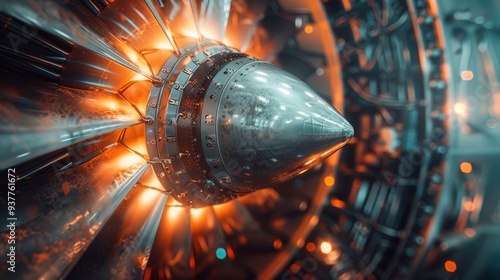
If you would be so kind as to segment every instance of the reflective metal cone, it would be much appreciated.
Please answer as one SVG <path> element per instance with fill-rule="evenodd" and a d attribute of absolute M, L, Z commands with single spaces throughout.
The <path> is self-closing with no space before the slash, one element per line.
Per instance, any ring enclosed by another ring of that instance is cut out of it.
<path fill-rule="evenodd" d="M 217 140 L 224 165 L 231 175 L 231 180 L 239 186 L 234 190 L 240 192 L 248 192 L 265 187 L 269 187 L 289 179 L 313 167 L 345 145 L 354 133 L 353 128 L 342 115 L 321 98 L 309 86 L 290 74 L 268 63 L 259 61 L 242 67 L 236 71 L 226 85 L 219 104 L 216 120 L 218 131 Z"/>

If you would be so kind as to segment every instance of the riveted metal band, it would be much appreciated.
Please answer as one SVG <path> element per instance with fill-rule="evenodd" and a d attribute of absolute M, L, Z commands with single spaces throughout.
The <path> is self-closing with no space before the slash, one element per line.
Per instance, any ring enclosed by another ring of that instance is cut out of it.
<path fill-rule="evenodd" d="M 222 153 L 226 153 L 226 157 L 230 156 L 229 152 L 222 147 L 223 143 L 218 143 L 217 139 L 222 142 L 225 138 L 224 129 L 229 123 L 222 123 L 220 126 L 215 120 L 217 119 L 222 120 L 226 119 L 225 105 L 226 101 L 230 99 L 231 96 L 223 93 L 233 90 L 231 82 L 234 83 L 238 81 L 237 77 L 246 73 L 251 66 L 268 62 L 257 61 L 253 57 L 248 57 L 232 61 L 224 66 L 214 79 L 207 91 L 202 112 L 202 117 L 204 121 L 201 126 L 202 138 L 202 143 L 205 149 L 205 155 L 207 163 L 216 180 L 226 188 L 238 193 L 246 193 L 251 191 L 241 185 L 233 178 L 239 170 L 237 163 L 230 161 L 224 162 Z"/>
<path fill-rule="evenodd" d="M 213 84 L 213 79 L 222 69 L 226 69 L 225 65 L 247 56 L 227 47 L 214 44 L 210 42 L 205 42 L 199 46 L 194 44 L 181 49 L 180 57 L 171 57 L 165 64 L 161 72 L 158 76 L 167 81 L 161 88 L 152 88 L 148 104 L 146 115 L 154 120 L 153 124 L 147 126 L 146 131 L 148 151 L 158 178 L 168 193 L 172 194 L 179 201 L 186 205 L 197 207 L 209 204 L 221 203 L 241 195 L 224 186 L 208 164 L 205 158 L 206 148 L 206 137 L 202 131 L 205 124 L 205 115 L 201 111 L 206 103 L 206 98 L 210 99 L 207 89 Z"/>

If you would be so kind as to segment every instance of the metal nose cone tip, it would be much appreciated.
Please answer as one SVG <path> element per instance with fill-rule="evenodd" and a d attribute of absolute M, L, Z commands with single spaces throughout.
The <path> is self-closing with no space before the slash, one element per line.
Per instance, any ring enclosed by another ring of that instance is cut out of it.
<path fill-rule="evenodd" d="M 354 134 L 353 128 L 342 115 L 320 97 L 309 86 L 290 74 L 266 62 L 258 61 L 242 66 L 236 70 L 225 84 L 221 100 L 219 101 L 216 119 L 218 146 L 223 163 L 231 178 L 233 190 L 239 192 L 249 192 L 285 181 L 312 167 L 344 146 Z"/>

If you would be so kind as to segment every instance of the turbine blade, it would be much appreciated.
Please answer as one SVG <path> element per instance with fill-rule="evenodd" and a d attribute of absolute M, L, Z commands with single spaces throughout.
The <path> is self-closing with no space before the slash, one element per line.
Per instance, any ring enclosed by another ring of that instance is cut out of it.
<path fill-rule="evenodd" d="M 152 75 L 147 62 L 140 53 L 109 31 L 105 25 L 78 1 L 66 1 L 65 4 L 61 4 L 57 1 L 49 0 L 42 2 L 34 0 L 20 0 L 13 2 L 0 2 L 0 11 L 10 15 L 33 26 L 34 30 L 29 30 L 36 33 L 36 29 L 40 29 L 66 40 L 73 42 L 101 55 L 119 64 L 145 76 L 152 80 Z"/>
<path fill-rule="evenodd" d="M 70 146 L 81 141 L 139 123 L 138 115 L 131 106 L 116 94 L 96 91 L 86 91 L 46 85 L 40 86 L 27 86 L 19 87 L 24 83 L 20 82 L 17 88 L 5 85 L 1 87 L 2 94 L 0 98 L 0 146 L 2 156 L 0 160 L 0 169 L 16 165 L 61 148 Z"/>
<path fill-rule="evenodd" d="M 71 279 L 142 279 L 162 214 L 167 197 L 165 194 L 151 189 L 140 187 L 135 187 L 120 205 L 96 238 L 85 252 L 75 267 L 67 277 Z"/>
<path fill-rule="evenodd" d="M 217 41 L 222 42 L 225 36 L 227 26 L 231 7 L 231 0 L 193 0 L 197 9 L 199 22 L 198 24 L 200 29 L 201 35 L 206 38 L 212 39 Z"/>
<path fill-rule="evenodd" d="M 199 34 L 197 31 L 196 21 L 193 13 L 192 12 L 191 5 L 189 0 L 179 0 L 159 1 L 145 0 L 148 7 L 153 14 L 159 25 L 172 43 L 173 44 L 181 37 L 199 38 Z M 174 44 L 174 48 L 176 48 Z"/>
<path fill-rule="evenodd" d="M 190 209 L 183 207 L 172 198 L 169 197 L 158 229 L 151 254 L 147 269 L 151 274 L 156 275 L 161 279 L 194 279 L 194 270 L 195 265 L 192 253 L 192 241 L 191 228 Z"/>
<path fill-rule="evenodd" d="M 224 43 L 229 46 L 236 48 L 242 52 L 246 52 L 247 48 L 248 48 L 260 22 L 264 17 L 268 2 L 261 0 L 253 1 L 247 0 L 249 1 L 231 1 L 231 7 L 227 25 L 226 33 L 224 39 Z"/>
<path fill-rule="evenodd" d="M 55 176 L 51 174 L 35 180 L 22 180 L 17 182 L 16 204 L 16 253 L 20 256 L 16 260 L 17 277 L 25 279 L 53 279 L 66 275 L 117 207 L 149 166 L 144 160 L 121 147 L 117 146 L 106 151 L 91 161 L 74 168 L 59 173 Z M 2 242 L 7 242 L 9 234 L 7 231 L 1 235 Z M 7 254 L 5 245 L 0 251 L 3 255 Z M 1 201 L 2 207 L 7 207 L 7 201 Z"/>

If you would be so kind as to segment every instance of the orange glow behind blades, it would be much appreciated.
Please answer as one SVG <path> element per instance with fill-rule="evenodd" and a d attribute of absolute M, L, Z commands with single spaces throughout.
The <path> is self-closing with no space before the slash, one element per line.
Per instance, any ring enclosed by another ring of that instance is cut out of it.
<path fill-rule="evenodd" d="M 144 126 L 142 125 L 138 125 L 131 127 L 127 128 L 127 130 L 125 134 L 124 142 L 129 148 L 138 153 L 142 155 L 147 155 L 146 138 L 143 132 Z"/>
<path fill-rule="evenodd" d="M 224 39 L 223 40 L 223 44 L 227 45 L 228 46 L 234 46 L 233 40 L 226 35 Z"/>
<path fill-rule="evenodd" d="M 185 29 L 182 31 L 183 35 L 196 40 L 198 39 L 198 35 L 196 29 L 190 30 L 192 29 Z M 204 32 L 203 34 L 205 34 Z"/>
<path fill-rule="evenodd" d="M 147 173 L 142 177 L 140 181 L 143 185 L 157 189 L 161 191 L 164 191 L 164 189 L 161 183 L 158 179 L 158 177 L 154 174 L 153 170 L 151 173 Z"/>
<path fill-rule="evenodd" d="M 231 214 L 236 212 L 239 211 L 237 207 L 235 206 L 234 202 L 231 202 L 222 204 L 215 205 L 214 204 L 213 209 L 217 217 L 222 220 L 223 219 L 229 219 L 227 218 L 231 216 Z"/>
<path fill-rule="evenodd" d="M 173 50 L 173 48 L 171 44 L 167 42 L 161 42 L 156 45 L 156 48 L 164 50 Z"/>
<path fill-rule="evenodd" d="M 126 212 L 125 220 L 129 221 L 127 228 L 131 229 L 135 226 L 131 226 L 134 224 L 138 225 L 151 214 L 151 212 L 160 204 L 157 204 L 161 202 L 164 195 L 161 193 L 151 189 L 141 188 L 136 188 L 138 189 L 133 189 L 131 193 L 134 195 L 129 198 L 133 199 L 131 207 L 130 207 L 125 210 Z"/>
<path fill-rule="evenodd" d="M 145 161 L 137 155 L 131 153 L 124 149 L 120 149 L 120 150 L 116 152 L 117 157 L 110 158 L 107 162 L 100 164 L 98 168 L 93 171 L 93 180 L 99 184 L 97 185 L 102 185 L 108 183 L 113 183 L 110 179 L 109 174 L 117 174 L 114 179 L 116 185 L 121 185 L 122 180 L 127 177 L 125 173 L 130 171 L 134 172 L 139 168 L 141 164 L 145 164 Z"/>
<path fill-rule="evenodd" d="M 345 202 L 335 197 L 333 197 L 330 202 L 333 207 L 341 209 L 345 208 Z"/>
<path fill-rule="evenodd" d="M 460 169 L 462 173 L 468 174 L 472 172 L 472 167 L 471 163 L 467 162 L 462 162 L 460 165 Z"/>
<path fill-rule="evenodd" d="M 162 195 L 161 193 L 151 189 L 145 189 L 141 195 L 139 200 L 141 204 L 148 204 L 153 202 L 158 197 L 156 196 Z"/>
<path fill-rule="evenodd" d="M 152 73 L 148 63 L 144 57 L 140 56 L 140 55 L 137 51 L 133 50 L 130 50 L 126 52 L 126 53 L 128 57 L 134 64 L 138 66 L 142 74 L 146 77 L 151 77 L 155 75 Z"/>
<path fill-rule="evenodd" d="M 113 100 L 103 100 L 101 101 L 100 101 L 103 106 L 109 108 L 111 110 L 117 110 L 119 109 L 119 105 L 118 102 L 117 102 Z"/>
<path fill-rule="evenodd" d="M 130 154 L 125 154 L 119 157 L 118 157 L 111 161 L 113 165 L 116 165 L 121 167 L 122 168 L 127 168 L 127 167 L 135 165 L 142 161 L 143 161 L 143 159 L 137 155 L 128 153 Z"/>
<path fill-rule="evenodd" d="M 201 230 L 203 231 L 209 229 L 213 229 L 215 225 L 215 219 L 217 218 L 211 207 L 204 207 L 202 208 L 196 208 L 190 209 L 190 213 L 192 230 L 196 231 L 197 230 Z"/>
<path fill-rule="evenodd" d="M 133 108 L 120 98 L 112 98 L 108 95 L 103 96 L 99 96 L 95 99 L 91 98 L 83 99 L 80 104 L 82 108 L 94 110 L 98 109 L 103 116 L 109 117 L 123 121 L 129 121 L 138 120 L 139 116 Z"/>
<path fill-rule="evenodd" d="M 197 209 L 192 209 L 190 210 L 191 218 L 194 220 L 199 219 L 202 215 L 204 211 L 207 211 L 203 209 L 205 208 L 195 208 Z"/>
<path fill-rule="evenodd" d="M 179 204 L 168 208 L 168 215 L 169 221 L 173 221 L 178 218 L 183 210 L 183 207 Z"/>
<path fill-rule="evenodd" d="M 140 73 L 136 73 L 131 79 L 134 81 L 139 81 L 146 80 L 147 78 L 146 76 Z"/>

